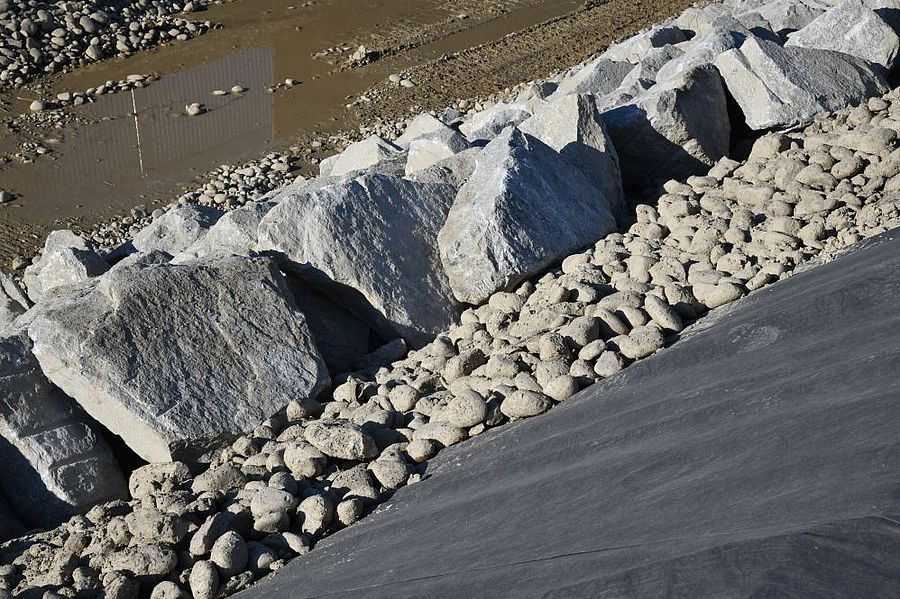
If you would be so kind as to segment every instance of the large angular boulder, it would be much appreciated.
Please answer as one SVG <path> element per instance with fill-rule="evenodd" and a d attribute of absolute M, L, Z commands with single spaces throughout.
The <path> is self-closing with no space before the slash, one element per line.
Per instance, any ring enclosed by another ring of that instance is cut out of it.
<path fill-rule="evenodd" d="M 248 255 L 255 246 L 257 230 L 259 223 L 265 215 L 275 206 L 275 202 L 265 200 L 249 203 L 226 213 L 213 224 L 206 234 L 173 258 L 173 263 L 180 263 L 185 262 L 201 257 L 216 254 Z"/>
<path fill-rule="evenodd" d="M 91 244 L 83 238 L 69 230 L 55 230 L 48 235 L 40 257 L 37 261 L 25 269 L 23 279 L 29 297 L 32 302 L 38 302 L 45 293 L 56 287 L 76 284 L 104 273 L 109 268 L 109 264 L 95 252 Z"/>
<path fill-rule="evenodd" d="M 288 188 L 278 199 L 280 203 L 260 221 L 257 250 L 273 252 L 285 260 L 284 266 L 325 290 L 326 295 L 350 309 L 386 339 L 401 336 L 414 346 L 421 346 L 456 319 L 459 307 L 442 270 L 436 249 L 437 237 L 456 192 L 452 185 L 413 182 L 383 174 L 375 173 L 341 181 L 317 190 L 295 193 Z"/>
<path fill-rule="evenodd" d="M 222 211 L 215 208 L 193 204 L 185 204 L 174 207 L 158 217 L 134 237 L 132 244 L 139 252 L 162 251 L 174 256 L 205 237 L 209 230 L 223 215 Z"/>
<path fill-rule="evenodd" d="M 748 38 L 740 47 L 721 54 L 715 62 L 728 89 L 742 110 L 748 126 L 754 130 L 787 127 L 809 123 L 819 114 L 842 109 L 872 96 L 883 94 L 889 89 L 889 85 L 877 68 L 856 57 L 832 51 L 794 47 L 786 48 L 758 38 Z"/>
<path fill-rule="evenodd" d="M 547 104 L 519 126 L 520 131 L 535 137 L 555 150 L 565 159 L 580 170 L 585 176 L 605 197 L 613 214 L 620 223 L 625 223 L 627 209 L 617 154 L 603 124 L 593 96 L 579 94 L 564 97 Z"/>
<path fill-rule="evenodd" d="M 800 30 L 790 35 L 785 46 L 831 50 L 854 56 L 889 69 L 892 67 L 900 49 L 900 38 L 883 19 L 859 0 L 845 0 L 839 4 L 829 9 Z"/>
<path fill-rule="evenodd" d="M 402 149 L 391 142 L 376 135 L 372 135 L 364 140 L 351 144 L 340 153 L 322 160 L 320 164 L 320 175 L 324 177 L 333 176 L 339 176 L 358 171 L 367 169 L 402 153 Z"/>
<path fill-rule="evenodd" d="M 24 329 L 8 332 L 0 340 L 0 494 L 5 495 L 18 519 L 27 526 L 45 528 L 56 526 L 73 514 L 88 509 L 96 503 L 128 495 L 125 479 L 109 447 L 102 438 L 95 422 L 73 401 L 47 380 L 32 352 L 32 343 Z"/>
<path fill-rule="evenodd" d="M 25 294 L 14 280 L 4 272 L 0 271 L 0 330 L 10 323 L 27 310 L 32 305 Z"/>
<path fill-rule="evenodd" d="M 601 116 L 618 154 L 625 187 L 641 188 L 649 181 L 674 179 L 705 171 L 728 152 L 731 132 L 724 86 L 714 67 L 707 65 L 692 70 L 667 82 L 655 85 L 626 104 L 604 112 Z"/>
<path fill-rule="evenodd" d="M 506 288 L 534 274 L 577 249 L 593 243 L 615 229 L 616 225 L 608 200 L 581 172 L 543 142 L 511 126 L 486 146 L 477 158 L 475 171 L 459 192 L 438 237 L 441 261 L 457 300 L 474 304 L 481 303 L 497 290 Z"/>
<path fill-rule="evenodd" d="M 602 56 L 591 61 L 564 77 L 557 88 L 549 98 L 551 100 L 572 94 L 587 93 L 598 95 L 604 95 L 618 88 L 624 79 L 634 68 L 634 64 L 624 61 L 614 61 Z"/>
<path fill-rule="evenodd" d="M 119 265 L 97 281 L 66 289 L 68 293 L 48 299 L 29 324 L 29 334 L 34 343 L 34 353 L 47 377 L 107 428 L 121 437 L 137 454 L 149 461 L 190 460 L 207 450 L 253 428 L 297 398 L 314 397 L 328 382 L 328 375 L 302 314 L 287 288 L 283 277 L 271 259 L 227 256 L 178 265 L 140 262 Z"/>

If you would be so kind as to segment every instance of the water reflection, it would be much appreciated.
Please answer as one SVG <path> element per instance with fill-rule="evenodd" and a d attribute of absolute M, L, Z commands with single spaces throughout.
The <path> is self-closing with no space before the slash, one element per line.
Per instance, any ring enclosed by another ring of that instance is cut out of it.
<path fill-rule="evenodd" d="M 274 79 L 274 54 L 271 48 L 257 48 L 238 52 L 214 61 L 159 80 L 146 88 L 102 97 L 95 103 L 76 108 L 75 113 L 93 124 L 75 126 L 53 147 L 55 160 L 41 159 L 30 165 L 17 165 L 5 170 L 3 176 L 9 186 L 25 197 L 32 216 L 52 217 L 76 204 L 99 208 L 118 203 L 116 197 L 134 198 L 192 178 L 192 171 L 205 172 L 226 160 L 233 161 L 256 156 L 273 138 L 273 96 L 264 89 Z M 206 105 L 208 113 L 192 118 L 184 113 L 185 104 L 200 102 Z M 213 97 L 212 90 L 230 90 L 235 84 L 248 88 L 244 93 Z"/>

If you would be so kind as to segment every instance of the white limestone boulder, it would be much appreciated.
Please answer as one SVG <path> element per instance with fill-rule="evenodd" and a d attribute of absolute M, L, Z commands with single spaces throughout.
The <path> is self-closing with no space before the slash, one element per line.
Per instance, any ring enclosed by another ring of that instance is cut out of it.
<path fill-rule="evenodd" d="M 729 91 L 740 107 L 750 128 L 757 130 L 806 124 L 822 113 L 839 110 L 873 96 L 883 94 L 891 88 L 877 68 L 858 58 L 833 51 L 793 47 L 785 48 L 771 42 L 750 37 L 740 47 L 719 55 L 715 63 Z"/>
<path fill-rule="evenodd" d="M 606 199 L 613 214 L 619 222 L 625 222 L 627 208 L 623 189 L 618 157 L 604 126 L 593 96 L 578 94 L 563 97 L 547 104 L 519 126 L 520 131 L 535 137 L 555 150 L 565 159 L 578 168 Z"/>
<path fill-rule="evenodd" d="M 275 206 L 275 202 L 263 200 L 247 204 L 231 211 L 227 212 L 212 225 L 206 234 L 173 258 L 173 263 L 181 263 L 190 261 L 197 258 L 217 254 L 249 255 L 256 245 L 256 236 L 259 223 L 265 215 Z"/>
<path fill-rule="evenodd" d="M 790 35 L 785 46 L 835 51 L 848 54 L 888 69 L 892 68 L 900 48 L 900 38 L 884 20 L 859 0 L 846 0 L 826 11 L 800 30 Z"/>
<path fill-rule="evenodd" d="M 639 188 L 654 180 L 680 179 L 706 170 L 728 152 L 731 130 L 724 87 L 716 69 L 708 65 L 692 70 L 667 82 L 655 85 L 626 104 L 603 112 L 602 118 L 617 151 L 625 187 Z"/>
<path fill-rule="evenodd" d="M 409 153 L 406 161 L 405 172 L 407 176 L 425 169 L 440 161 L 450 157 L 469 148 L 469 144 L 465 137 L 453 129 L 446 128 L 415 138 L 409 145 Z"/>
<path fill-rule="evenodd" d="M 45 293 L 56 287 L 73 285 L 104 273 L 109 268 L 109 264 L 95 252 L 93 246 L 83 238 L 69 230 L 58 230 L 50 232 L 46 240 L 40 258 L 25 269 L 23 279 L 29 298 L 33 302 L 38 302 Z"/>
<path fill-rule="evenodd" d="M 320 287 L 326 295 L 349 309 L 386 339 L 401 336 L 413 346 L 421 346 L 456 319 L 459 307 L 441 267 L 437 251 L 437 236 L 456 193 L 456 188 L 446 184 L 421 183 L 376 173 L 340 181 L 317 190 L 297 192 L 289 188 L 278 198 L 279 204 L 260 221 L 257 251 L 279 255 L 285 268 Z"/>
<path fill-rule="evenodd" d="M 304 319 L 272 259 L 230 256 L 197 261 L 179 265 L 135 262 L 119 265 L 98 280 L 66 289 L 67 293 L 52 297 L 39 309 L 28 328 L 37 359 L 48 378 L 83 407 L 95 419 L 124 440 L 138 455 L 151 462 L 191 459 L 250 430 L 297 398 L 315 397 L 330 379 Z"/>
<path fill-rule="evenodd" d="M 441 261 L 456 298 L 463 302 L 475 304 L 483 302 L 495 291 L 506 288 L 530 276 L 579 248 L 593 243 L 615 229 L 616 225 L 608 200 L 573 166 L 547 145 L 511 126 L 486 146 L 477 158 L 475 171 L 459 192 L 438 237 Z"/>
<path fill-rule="evenodd" d="M 206 236 L 211 227 L 224 215 L 220 210 L 210 207 L 193 204 L 184 204 L 174 207 L 155 219 L 135 236 L 132 242 L 133 246 L 140 252 L 163 251 L 173 256 L 186 249 Z"/>

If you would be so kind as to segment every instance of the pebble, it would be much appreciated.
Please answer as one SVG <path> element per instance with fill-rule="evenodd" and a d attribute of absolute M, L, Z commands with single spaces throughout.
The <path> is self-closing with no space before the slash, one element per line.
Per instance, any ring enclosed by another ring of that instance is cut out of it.
<path fill-rule="evenodd" d="M 214 564 L 209 561 L 197 561 L 191 568 L 189 579 L 189 583 L 191 594 L 194 599 L 213 599 L 218 591 L 220 582 L 218 572 Z"/>
<path fill-rule="evenodd" d="M 206 113 L 206 108 L 203 104 L 194 102 L 185 106 L 185 111 L 187 115 L 192 116 L 197 116 Z"/>

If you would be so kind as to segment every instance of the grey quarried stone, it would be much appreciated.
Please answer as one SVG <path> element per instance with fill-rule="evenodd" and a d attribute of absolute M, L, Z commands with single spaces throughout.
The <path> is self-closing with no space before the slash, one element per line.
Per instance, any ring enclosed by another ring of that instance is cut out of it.
<path fill-rule="evenodd" d="M 752 35 L 748 29 L 730 17 L 725 16 L 717 19 L 710 25 L 710 29 L 684 46 L 684 53 L 672 59 L 658 69 L 654 76 L 655 80 L 662 83 L 672 80 L 698 67 L 713 64 L 717 56 L 726 51 L 740 46 L 748 36 Z"/>
<path fill-rule="evenodd" d="M 204 237 L 212 226 L 220 219 L 223 213 L 219 210 L 211 207 L 192 204 L 187 204 L 174 207 L 156 219 L 136 235 L 133 240 L 133 245 L 139 252 L 147 252 L 157 250 L 173 255 L 183 251 Z"/>
<path fill-rule="evenodd" d="M 75 513 L 89 508 L 96 503 L 125 496 L 127 491 L 125 480 L 110 449 L 101 436 L 96 423 L 69 398 L 46 379 L 32 353 L 30 340 L 23 328 L 0 339 L 0 492 L 7 497 L 18 519 L 30 527 L 53 527 Z"/>
<path fill-rule="evenodd" d="M 29 326 L 29 335 L 34 341 L 34 352 L 48 378 L 81 404 L 87 412 L 119 436 L 144 459 L 157 462 L 188 458 L 251 429 L 299 397 L 316 395 L 329 382 L 325 365 L 316 349 L 302 313 L 296 305 L 280 272 L 270 259 L 229 256 L 177 265 L 161 264 L 116 268 L 97 282 L 73 288 L 71 293 L 42 308 Z"/>
<path fill-rule="evenodd" d="M 487 145 L 478 157 L 475 171 L 459 192 L 438 237 L 441 260 L 456 299 L 475 304 L 485 301 L 492 293 L 521 281 L 577 249 L 595 242 L 616 228 L 608 200 L 579 171 L 543 142 L 511 127 Z"/>
<path fill-rule="evenodd" d="M 421 346 L 456 320 L 459 306 L 453 295 L 437 254 L 437 234 L 445 219 L 456 190 L 451 185 L 419 183 L 381 174 L 370 174 L 339 182 L 315 191 L 294 193 L 288 188 L 278 203 L 260 222 L 258 250 L 272 252 L 281 257 L 286 268 L 323 289 L 330 298 L 351 310 L 376 330 L 385 339 L 401 336 L 414 346 Z"/>
<path fill-rule="evenodd" d="M 625 187 L 643 187 L 648 181 L 681 178 L 692 173 L 703 172 L 728 152 L 731 130 L 724 87 L 716 70 L 710 65 L 691 70 L 664 83 L 659 84 L 640 94 L 627 104 L 604 112 L 602 117 L 618 154 Z"/>
<path fill-rule="evenodd" d="M 793 47 L 785 48 L 774 43 L 750 37 L 740 47 L 721 54 L 715 63 L 729 91 L 742 110 L 748 125 L 755 130 L 792 126 L 809 123 L 819 114 L 844 108 L 871 96 L 883 94 L 890 88 L 883 76 L 873 66 L 858 58 L 832 51 Z"/>
<path fill-rule="evenodd" d="M 95 252 L 92 246 L 83 238 L 68 230 L 57 230 L 51 232 L 48 236 L 39 260 L 25 269 L 23 279 L 30 299 L 34 302 L 40 301 L 44 294 L 54 288 L 68 285 L 72 285 L 104 273 L 109 268 L 109 264 Z"/>
<path fill-rule="evenodd" d="M 258 226 L 263 217 L 276 205 L 272 201 L 259 201 L 250 203 L 226 213 L 209 229 L 207 233 L 179 254 L 174 257 L 173 263 L 181 263 L 200 257 L 209 256 L 217 253 L 222 254 L 248 255 L 255 246 Z"/>
<path fill-rule="evenodd" d="M 801 29 L 821 14 L 827 5 L 823 3 L 812 3 L 794 0 L 775 0 L 739 12 L 735 15 L 737 19 L 749 25 L 757 23 L 759 18 L 775 33 L 781 35 Z"/>
<path fill-rule="evenodd" d="M 854 56 L 889 69 L 892 67 L 900 49 L 900 39 L 891 27 L 871 9 L 858 0 L 846 0 L 826 11 L 800 30 L 790 35 L 785 46 L 831 50 Z"/>
<path fill-rule="evenodd" d="M 565 159 L 578 168 L 606 199 L 613 214 L 619 222 L 624 222 L 627 210 L 617 154 L 604 126 L 593 97 L 589 95 L 573 94 L 546 104 L 520 125 L 520 131 L 535 137 L 555 150 Z"/>
<path fill-rule="evenodd" d="M 627 39 L 612 46 L 601 55 L 612 61 L 624 61 L 634 64 L 641 62 L 653 48 L 657 48 L 669 45 L 673 45 L 688 41 L 687 34 L 679 28 L 671 26 L 660 26 L 632 36 Z"/>
<path fill-rule="evenodd" d="M 440 120 L 428 113 L 422 113 L 409 122 L 403 134 L 397 137 L 392 143 L 401 148 L 408 148 L 412 141 L 431 134 L 452 129 Z"/>
<path fill-rule="evenodd" d="M 320 164 L 320 176 L 338 176 L 347 174 L 374 166 L 381 162 L 397 156 L 403 152 L 400 147 L 376 135 L 372 135 L 364 140 L 351 144 L 340 153 L 322 160 Z"/>

